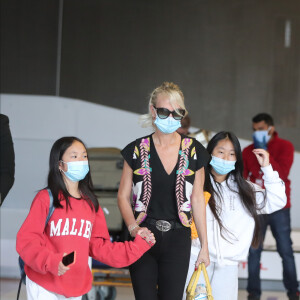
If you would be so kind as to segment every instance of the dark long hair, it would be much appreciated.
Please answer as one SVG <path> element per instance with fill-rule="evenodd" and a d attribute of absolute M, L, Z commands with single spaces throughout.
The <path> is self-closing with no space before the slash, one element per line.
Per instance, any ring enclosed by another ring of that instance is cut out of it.
<path fill-rule="evenodd" d="M 81 142 L 86 149 L 85 145 L 79 138 L 70 136 L 71 137 L 63 137 L 57 140 L 53 145 L 50 154 L 49 164 L 48 185 L 47 187 L 50 189 L 53 195 L 53 201 L 54 207 L 59 208 L 63 207 L 60 202 L 59 194 L 62 193 L 63 197 L 66 201 L 66 209 L 71 208 L 69 197 L 71 197 L 67 189 L 61 173 L 59 169 L 59 163 L 62 159 L 62 157 L 67 149 L 76 141 Z M 78 188 L 84 200 L 88 203 L 90 207 L 96 211 L 99 209 L 99 204 L 96 196 L 93 191 L 93 185 L 91 177 L 90 170 L 84 179 L 80 180 Z"/>
<path fill-rule="evenodd" d="M 226 183 L 229 189 L 233 192 L 238 193 L 240 198 L 243 205 L 249 213 L 253 218 L 255 223 L 255 227 L 253 237 L 252 246 L 257 248 L 261 241 L 260 228 L 260 224 L 257 211 L 262 208 L 257 206 L 255 193 L 256 193 L 250 183 L 246 181 L 243 177 L 243 163 L 241 147 L 237 137 L 231 132 L 222 131 L 216 134 L 209 142 L 207 146 L 207 151 L 211 154 L 219 142 L 219 141 L 227 139 L 232 142 L 234 149 L 236 157 L 235 169 L 226 175 Z M 215 189 L 211 181 L 210 175 L 214 177 L 211 171 L 212 167 L 210 164 L 206 170 L 205 185 L 205 190 L 211 194 L 211 197 L 208 203 L 209 203 L 210 208 L 220 227 L 222 236 L 224 237 L 221 231 L 228 231 L 223 225 L 220 217 L 222 209 L 222 203 L 218 203 L 216 200 L 217 196 L 222 202 L 220 195 L 220 191 L 221 187 L 219 183 L 214 180 L 218 190 Z M 228 180 L 231 174 L 233 176 L 239 190 L 237 191 L 232 190 L 228 184 Z"/>

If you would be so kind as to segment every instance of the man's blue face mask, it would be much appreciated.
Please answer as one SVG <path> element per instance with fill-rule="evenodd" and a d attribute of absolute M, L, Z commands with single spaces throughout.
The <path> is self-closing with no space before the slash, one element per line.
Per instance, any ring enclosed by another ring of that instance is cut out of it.
<path fill-rule="evenodd" d="M 267 144 L 269 141 L 271 137 L 269 134 L 270 129 L 266 130 L 262 130 L 254 131 L 253 136 L 254 148 L 257 149 L 263 149 L 267 150 Z"/>

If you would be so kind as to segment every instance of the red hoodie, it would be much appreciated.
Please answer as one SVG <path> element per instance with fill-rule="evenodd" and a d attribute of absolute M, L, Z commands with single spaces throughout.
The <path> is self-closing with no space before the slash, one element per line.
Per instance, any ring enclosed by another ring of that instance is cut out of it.
<path fill-rule="evenodd" d="M 25 271 L 27 276 L 33 281 L 49 291 L 69 297 L 75 297 L 80 296 L 86 293 L 91 289 L 92 279 L 92 275 L 88 263 L 88 257 L 90 256 L 110 266 L 119 268 L 127 266 L 133 263 L 141 257 L 151 247 L 138 235 L 133 242 L 115 243 L 111 242 L 103 212 L 100 206 L 97 213 L 91 209 L 87 202 L 81 199 L 70 198 L 72 209 L 65 210 L 65 201 L 61 201 L 63 208 L 56 208 L 45 229 L 45 222 L 49 209 L 49 195 L 47 190 L 42 190 L 36 196 L 33 201 L 29 214 L 20 229 L 17 235 L 16 246 L 17 251 L 25 263 Z M 59 263 L 62 259 L 64 253 L 69 253 L 76 250 L 76 259 L 74 264 L 70 265 L 70 269 L 63 276 L 58 276 L 58 267 Z"/>
<path fill-rule="evenodd" d="M 270 155 L 270 162 L 273 168 L 273 170 L 278 172 L 280 177 L 285 183 L 287 199 L 287 203 L 285 209 L 291 207 L 290 194 L 290 181 L 288 178 L 291 167 L 293 162 L 294 154 L 294 148 L 291 142 L 285 140 L 278 137 L 278 133 L 274 132 L 273 138 L 268 142 L 267 146 L 267 150 Z M 263 174 L 261 170 L 260 166 L 255 156 L 252 151 L 254 149 L 254 145 L 252 144 L 243 149 L 244 173 L 244 178 L 250 180 L 255 183 L 263 187 L 263 183 L 262 178 Z"/>

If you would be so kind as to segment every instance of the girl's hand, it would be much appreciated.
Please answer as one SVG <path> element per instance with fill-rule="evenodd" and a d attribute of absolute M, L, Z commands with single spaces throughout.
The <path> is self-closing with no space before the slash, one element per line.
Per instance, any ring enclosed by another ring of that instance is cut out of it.
<path fill-rule="evenodd" d="M 269 158 L 269 154 L 266 150 L 262 149 L 254 149 L 253 152 L 255 155 L 261 167 L 265 167 L 269 165 L 270 163 Z"/>
<path fill-rule="evenodd" d="M 209 255 L 208 250 L 207 248 L 202 248 L 199 253 L 197 260 L 195 264 L 195 270 L 198 269 L 200 263 L 204 263 L 206 268 L 210 263 Z"/>
<path fill-rule="evenodd" d="M 156 242 L 154 235 L 148 228 L 144 227 L 141 228 L 140 227 L 136 234 L 140 235 L 148 244 L 152 247 Z"/>
<path fill-rule="evenodd" d="M 60 261 L 58 267 L 58 276 L 60 276 L 66 273 L 70 268 L 66 266 L 61 262 L 63 261 Z M 65 256 L 68 254 L 66 253 L 65 252 L 63 256 Z"/>

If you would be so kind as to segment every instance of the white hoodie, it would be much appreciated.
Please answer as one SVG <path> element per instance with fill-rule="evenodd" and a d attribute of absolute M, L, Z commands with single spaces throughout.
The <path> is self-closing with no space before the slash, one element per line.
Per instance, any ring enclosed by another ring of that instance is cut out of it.
<path fill-rule="evenodd" d="M 216 201 L 222 206 L 221 219 L 223 226 L 227 229 L 229 233 L 223 229 L 222 233 L 226 240 L 221 236 L 219 224 L 213 215 L 208 204 L 206 209 L 207 219 L 207 225 L 208 245 L 210 260 L 221 265 L 237 265 L 239 261 L 246 259 L 253 237 L 254 227 L 255 225 L 254 220 L 242 203 L 239 194 L 234 192 L 229 189 L 225 181 L 221 183 L 220 193 L 222 200 L 216 197 Z M 269 214 L 283 208 L 286 204 L 285 184 L 279 177 L 278 172 L 274 171 L 271 165 L 261 168 L 264 174 L 263 178 L 264 182 L 265 190 L 259 186 L 250 182 L 255 191 L 263 191 L 255 193 L 258 207 L 261 207 L 264 199 L 265 191 L 266 193 L 266 199 L 265 206 L 257 213 L 264 214 Z M 200 244 L 199 239 L 192 241 L 192 252 L 198 256 Z M 229 176 L 228 184 L 232 190 L 237 191 L 238 188 L 233 176 Z M 210 177 L 215 190 L 218 190 L 212 176 Z"/>

